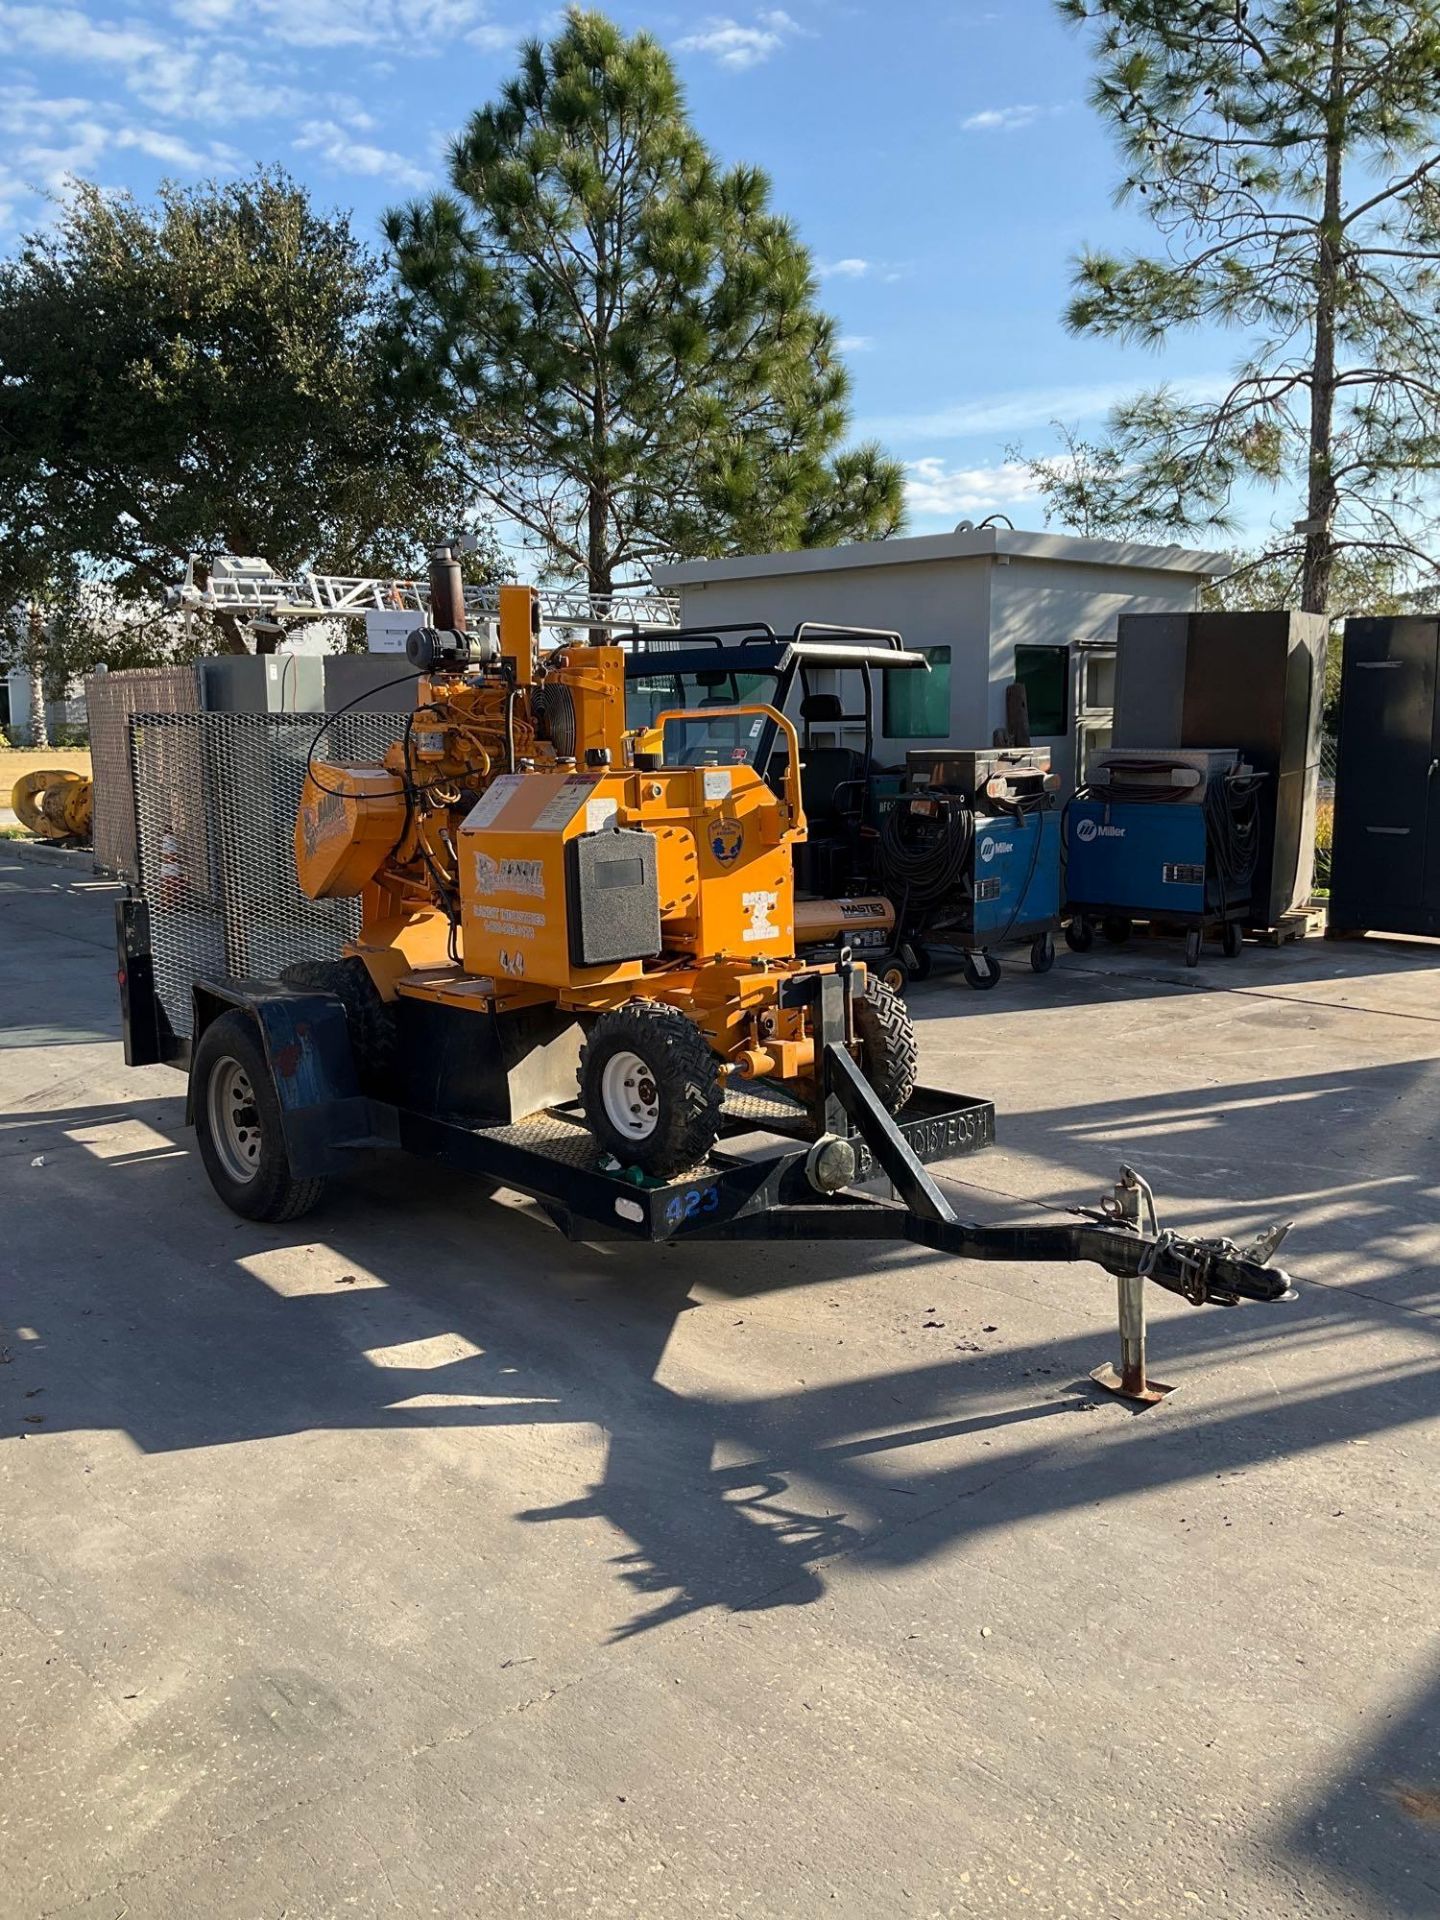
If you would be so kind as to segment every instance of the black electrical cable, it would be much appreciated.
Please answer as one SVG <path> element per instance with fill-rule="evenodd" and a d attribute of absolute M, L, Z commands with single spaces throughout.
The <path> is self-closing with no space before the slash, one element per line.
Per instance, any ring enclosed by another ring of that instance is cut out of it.
<path fill-rule="evenodd" d="M 882 884 L 892 899 L 918 911 L 923 921 L 926 911 L 937 909 L 959 890 L 967 871 L 974 835 L 974 814 L 967 801 L 953 794 L 903 795 L 885 817 L 880 830 L 879 861 Z M 911 827 L 922 823 L 928 830 L 917 840 Z"/>
<path fill-rule="evenodd" d="M 453 783 L 453 778 L 441 779 L 422 784 L 406 782 L 394 789 L 380 790 L 369 788 L 359 792 L 328 786 L 314 774 L 314 756 L 321 739 L 333 723 L 345 714 L 377 694 L 398 686 L 414 682 L 423 676 L 412 672 L 370 688 L 323 717 L 312 736 L 307 750 L 305 770 L 306 776 L 319 791 L 344 799 L 402 797 L 407 799 Z M 417 710 L 413 709 L 407 717 L 406 730 L 407 738 Z"/>
<path fill-rule="evenodd" d="M 1042 794 L 1018 797 L 1013 803 L 1001 803 L 1002 810 L 1013 814 L 1017 821 L 1032 816 L 1036 818 L 1035 836 L 1026 877 L 1004 928 L 993 943 L 999 946 L 1007 940 L 1016 923 L 1037 871 L 1044 831 L 1041 816 L 1048 810 L 1049 796 Z"/>
<path fill-rule="evenodd" d="M 1258 855 L 1260 777 L 1236 773 L 1208 784 L 1205 800 L 1207 859 L 1218 886 L 1222 914 L 1227 914 L 1231 905 L 1248 896 Z"/>

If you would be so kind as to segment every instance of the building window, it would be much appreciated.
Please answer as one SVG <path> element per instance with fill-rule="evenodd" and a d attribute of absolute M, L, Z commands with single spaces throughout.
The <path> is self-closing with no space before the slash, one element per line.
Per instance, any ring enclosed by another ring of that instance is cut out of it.
<path fill-rule="evenodd" d="M 951 647 L 920 648 L 931 669 L 925 674 L 913 669 L 885 671 L 884 676 L 883 711 L 883 732 L 890 739 L 948 739 L 950 732 L 950 687 Z"/>
<path fill-rule="evenodd" d="M 1068 646 L 1019 646 L 1015 650 L 1015 680 L 1025 690 L 1031 739 L 1058 737 L 1068 734 L 1070 725 L 1070 650 Z"/>

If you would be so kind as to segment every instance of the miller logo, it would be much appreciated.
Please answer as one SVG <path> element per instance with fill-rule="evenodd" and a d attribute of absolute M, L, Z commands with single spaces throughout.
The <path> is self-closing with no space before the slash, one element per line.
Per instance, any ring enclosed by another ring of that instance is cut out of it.
<path fill-rule="evenodd" d="M 722 864 L 732 864 L 739 856 L 744 846 L 744 829 L 739 821 L 727 818 L 718 818 L 711 823 L 709 831 L 709 844 L 715 859 Z"/>
<path fill-rule="evenodd" d="M 1081 843 L 1090 844 L 1098 838 L 1125 838 L 1125 828 L 1103 825 L 1092 819 L 1086 818 L 1079 821 L 1076 828 L 1076 837 Z"/>
<path fill-rule="evenodd" d="M 988 835 L 980 841 L 979 852 L 982 863 L 989 863 L 996 855 L 1012 853 L 1015 845 L 1012 841 L 995 839 Z"/>

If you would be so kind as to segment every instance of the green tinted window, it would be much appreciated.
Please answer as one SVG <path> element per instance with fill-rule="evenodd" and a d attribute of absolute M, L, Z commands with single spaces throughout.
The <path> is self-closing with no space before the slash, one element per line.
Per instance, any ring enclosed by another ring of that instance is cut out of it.
<path fill-rule="evenodd" d="M 890 739 L 947 739 L 950 733 L 950 678 L 951 648 L 946 646 L 922 649 L 931 671 L 900 670 L 884 672 L 883 731 Z"/>
<path fill-rule="evenodd" d="M 1020 646 L 1015 648 L 1015 676 L 1017 683 L 1025 689 L 1031 738 L 1035 739 L 1067 735 L 1070 723 L 1070 649 L 1066 646 Z"/>

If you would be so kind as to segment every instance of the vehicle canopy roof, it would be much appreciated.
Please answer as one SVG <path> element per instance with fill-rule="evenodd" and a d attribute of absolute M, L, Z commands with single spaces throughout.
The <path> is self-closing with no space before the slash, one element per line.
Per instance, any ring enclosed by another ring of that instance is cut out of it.
<path fill-rule="evenodd" d="M 690 627 L 658 632 L 616 635 L 613 642 L 626 648 L 626 678 L 665 674 L 689 674 L 709 670 L 756 673 L 778 673 L 795 663 L 838 668 L 874 667 L 883 670 L 929 670 L 925 655 L 907 649 L 899 632 L 803 621 L 789 635 L 777 635 L 768 624 L 760 621 Z"/>

